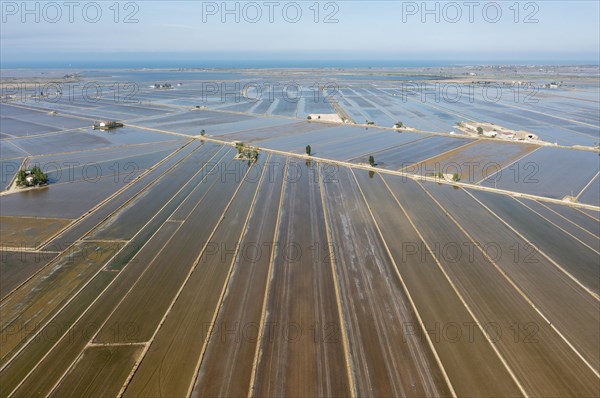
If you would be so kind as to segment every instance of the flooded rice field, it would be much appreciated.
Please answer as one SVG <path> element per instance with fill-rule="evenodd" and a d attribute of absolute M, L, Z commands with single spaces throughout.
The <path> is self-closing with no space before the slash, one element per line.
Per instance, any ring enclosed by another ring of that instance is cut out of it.
<path fill-rule="evenodd" d="M 5 297 L 37 271 L 42 268 L 56 256 L 56 253 L 40 253 L 28 252 L 20 250 L 2 250 L 0 253 L 0 272 L 3 276 L 0 279 L 0 299 L 4 299 Z"/>
<path fill-rule="evenodd" d="M 48 176 L 50 184 L 58 183 L 88 181 L 94 181 L 107 176 L 111 177 L 116 181 L 123 179 L 127 182 L 132 182 L 135 176 L 158 163 L 184 145 L 185 141 L 169 141 L 164 143 L 154 144 L 154 143 L 112 148 L 103 148 L 96 150 L 64 154 L 29 157 L 25 166 L 29 168 L 39 166 Z"/>
<path fill-rule="evenodd" d="M 0 160 L 0 190 L 5 190 L 9 188 L 15 177 L 18 171 L 22 165 L 24 158 L 14 158 L 10 160 Z"/>
<path fill-rule="evenodd" d="M 373 70 L 256 70 L 232 70 L 115 70 L 83 72 L 82 81 L 136 83 L 137 98 L 59 101 L 38 98 L 0 103 L 0 164 L 3 190 L 0 194 L 0 398 L 40 396 L 484 396 L 599 396 L 600 270 L 599 179 L 597 85 L 578 80 L 575 88 L 539 89 L 536 103 L 463 97 L 456 101 L 436 100 L 436 84 L 452 80 L 428 74 Z M 455 128 L 458 121 L 496 123 L 500 126 L 533 132 L 549 143 L 469 136 Z M 36 165 L 48 174 L 49 184 L 28 189 L 9 186 L 18 170 Z M 281 83 L 289 79 L 289 91 L 262 92 L 243 86 Z M 98 120 L 119 120 L 125 127 L 104 131 L 90 128 Z M 307 118 L 308 114 L 330 115 L 344 123 Z M 172 88 L 155 88 L 156 83 L 172 83 Z"/>
<path fill-rule="evenodd" d="M 358 158 L 351 159 L 352 162 L 368 163 L 368 156 L 374 156 L 375 161 L 379 167 L 394 170 L 407 169 L 407 171 L 419 172 L 419 168 L 414 168 L 408 167 L 423 160 L 431 158 L 439 154 L 468 144 L 473 141 L 462 139 L 439 136 L 423 136 L 407 144 L 401 144 L 395 147 L 377 152 L 375 151 Z"/>
<path fill-rule="evenodd" d="M 599 170 L 600 160 L 599 153 L 546 147 L 541 147 L 522 158 L 508 168 L 499 171 L 495 174 L 490 174 L 481 184 L 487 186 L 491 186 L 512 191 L 520 192 L 553 198 L 562 199 L 566 196 L 577 197 L 589 184 L 593 185 Z M 583 199 L 587 200 L 589 204 L 597 203 L 600 192 L 587 192 Z"/>
<path fill-rule="evenodd" d="M 119 178 L 115 181 L 114 177 L 108 176 L 95 180 L 63 183 L 52 186 L 48 186 L 4 196 L 0 196 L 0 204 L 2 208 L 0 214 L 10 216 L 44 217 L 76 219 L 129 183 L 129 178 Z M 137 171 L 131 178 L 137 177 Z M 41 207 L 39 203 L 45 203 Z"/>
<path fill-rule="evenodd" d="M 486 140 L 472 143 L 444 153 L 438 156 L 432 157 L 410 167 L 411 171 L 424 174 L 429 173 L 457 174 L 459 180 L 466 183 L 475 184 L 494 175 L 498 172 L 538 147 L 530 145 L 496 142 Z"/>
<path fill-rule="evenodd" d="M 26 248 L 32 249 L 38 247 L 69 224 L 71 220 L 56 218 L 44 218 L 16 217 L 0 216 L 1 225 L 0 226 L 0 243 L 3 247 Z"/>
<path fill-rule="evenodd" d="M 566 272 L 575 277 L 584 287 L 597 294 L 600 287 L 600 270 L 597 263 L 598 253 L 592 248 L 583 246 L 575 237 L 563 230 L 556 228 L 553 223 L 528 209 L 513 198 L 502 195 L 494 195 L 488 192 L 472 191 L 473 196 L 478 199 L 492 211 L 503 218 L 527 239 L 534 244 L 542 251 L 547 253 L 565 268 Z"/>

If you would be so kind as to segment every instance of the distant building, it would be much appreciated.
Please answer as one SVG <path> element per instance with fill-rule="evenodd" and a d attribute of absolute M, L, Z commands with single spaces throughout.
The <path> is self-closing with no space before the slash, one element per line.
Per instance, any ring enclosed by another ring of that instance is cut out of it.
<path fill-rule="evenodd" d="M 100 121 L 102 122 L 97 122 L 93 125 L 93 129 L 108 130 L 124 126 L 123 123 L 118 122 L 114 121 Z"/>
<path fill-rule="evenodd" d="M 515 138 L 519 140 L 528 140 L 526 139 L 533 140 L 538 140 L 539 138 L 538 136 L 534 134 L 527 131 L 521 130 L 515 132 Z"/>

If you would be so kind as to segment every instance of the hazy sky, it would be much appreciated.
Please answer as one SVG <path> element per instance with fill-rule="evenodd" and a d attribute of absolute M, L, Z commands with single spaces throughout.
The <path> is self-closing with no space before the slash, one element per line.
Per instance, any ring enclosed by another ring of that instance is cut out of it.
<path fill-rule="evenodd" d="M 170 59 L 177 60 L 222 59 L 363 59 L 480 61 L 585 61 L 598 64 L 600 42 L 599 1 L 561 1 L 551 0 L 531 2 L 499 1 L 414 2 L 398 1 L 306 1 L 209 2 L 191 1 L 165 2 L 151 1 L 119 2 L 117 15 L 114 1 L 75 1 L 71 7 L 62 2 L 29 2 L 24 8 L 21 1 L 2 1 L 2 17 L 0 48 L 3 65 L 13 67 L 22 63 L 62 60 L 66 62 L 99 58 L 104 54 L 122 53 L 122 59 Z"/>

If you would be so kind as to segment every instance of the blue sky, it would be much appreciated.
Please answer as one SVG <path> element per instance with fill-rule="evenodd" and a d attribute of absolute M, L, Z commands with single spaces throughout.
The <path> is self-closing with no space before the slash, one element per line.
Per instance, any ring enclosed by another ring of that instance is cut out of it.
<path fill-rule="evenodd" d="M 577 62 L 598 63 L 600 43 L 599 1 L 555 1 L 519 2 L 511 1 L 473 1 L 469 7 L 464 1 L 449 2 L 367 1 L 289 1 L 263 2 L 228 2 L 226 6 L 231 12 L 225 14 L 222 2 L 178 1 L 173 2 L 141 1 L 119 3 L 119 14 L 115 15 L 114 1 L 81 2 L 71 10 L 58 0 L 59 9 L 44 2 L 28 3 L 28 14 L 19 2 L 3 1 L 0 46 L 3 66 L 13 67 L 58 60 L 66 63 L 116 56 L 125 61 L 165 60 L 182 61 L 257 59 L 304 60 L 309 59 L 332 60 L 431 60 L 463 62 Z M 132 23 L 124 23 L 130 13 Z M 331 15 L 329 23 L 325 23 L 326 15 Z M 320 14 L 315 14 L 315 2 Z M 103 15 L 95 14 L 98 8 Z"/>

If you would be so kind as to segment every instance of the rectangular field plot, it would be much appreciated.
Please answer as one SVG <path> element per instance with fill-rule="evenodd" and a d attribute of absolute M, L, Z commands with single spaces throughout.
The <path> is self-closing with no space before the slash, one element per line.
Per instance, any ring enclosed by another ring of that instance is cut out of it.
<path fill-rule="evenodd" d="M 4 247 L 33 248 L 37 247 L 69 224 L 71 220 L 56 218 L 46 218 L 14 217 L 0 216 L 0 244 Z"/>
<path fill-rule="evenodd" d="M 70 130 L 85 127 L 90 125 L 90 120 L 86 119 L 65 116 L 58 114 L 49 114 L 46 112 L 37 112 L 37 111 L 25 116 L 17 116 L 10 119 L 30 123 L 34 123 L 38 125 L 46 126 L 51 130 L 49 132 L 56 130 L 60 131 L 65 130 Z M 24 134 L 18 130 L 11 135 L 21 136 Z M 4 134 L 8 132 L 3 130 Z M 32 135 L 30 132 L 28 135 Z M 7 133 L 11 134 L 10 131 Z"/>
<path fill-rule="evenodd" d="M 77 218 L 125 186 L 128 182 L 124 178 L 116 179 L 109 177 L 105 177 L 95 181 L 83 181 L 71 183 L 64 183 L 42 187 L 38 189 L 29 190 L 22 192 L 18 192 L 0 197 L 0 214 L 4 216 L 47 217 L 73 219 Z M 43 207 L 38 205 L 44 203 Z"/>
<path fill-rule="evenodd" d="M 0 118 L 0 132 L 11 137 L 22 137 L 26 136 L 79 128 L 89 126 L 91 121 L 78 118 L 74 118 L 51 114 L 47 111 L 43 110 L 33 110 L 20 108 L 17 114 L 13 115 L 5 115 L 4 112 Z M 2 110 L 8 109 L 8 106 L 3 106 Z"/>
<path fill-rule="evenodd" d="M 346 355 L 341 328 L 335 284 L 327 249 L 329 245 L 316 166 L 310 165 L 289 159 L 284 196 L 281 209 L 279 233 L 276 241 L 280 245 L 273 260 L 273 270 L 266 307 L 266 324 L 278 326 L 265 331 L 261 339 L 260 352 L 252 395 L 263 396 L 271 395 L 332 396 L 347 396 L 350 392 L 350 379 L 345 365 Z M 286 333 L 295 333 L 291 337 Z"/>
<path fill-rule="evenodd" d="M 540 203 L 566 218 L 580 227 L 594 235 L 600 237 L 600 223 L 597 217 L 593 217 L 594 211 L 590 210 L 588 215 L 585 211 L 588 209 L 575 208 L 565 205 L 559 205 L 551 203 Z M 599 214 L 595 211 L 596 216 Z"/>
<path fill-rule="evenodd" d="M 172 135 L 126 127 L 114 131 L 90 130 L 60 133 L 38 137 L 22 138 L 13 140 L 13 143 L 21 148 L 31 155 L 41 155 L 70 152 L 124 145 L 154 142 L 163 142 L 183 139 Z"/>
<path fill-rule="evenodd" d="M 117 146 L 146 143 L 159 143 L 177 140 L 183 140 L 187 137 L 184 137 L 166 134 L 127 126 L 111 131 L 105 132 L 101 130 L 85 130 L 89 134 L 95 134 L 101 138 L 108 140 L 112 145 Z"/>
<path fill-rule="evenodd" d="M 57 103 L 46 103 L 37 106 L 43 111 L 48 112 L 56 112 L 60 115 L 82 121 L 86 124 L 83 127 L 91 125 L 93 121 L 102 120 L 112 120 L 116 119 L 122 121 L 126 121 L 133 116 L 126 112 L 104 109 L 100 106 L 96 106 L 85 102 L 69 103 L 71 104 Z"/>
<path fill-rule="evenodd" d="M 513 165 L 497 174 L 490 176 L 480 184 L 508 190 L 558 199 L 562 199 L 566 196 L 575 196 L 598 174 L 600 158 L 597 153 L 585 151 L 546 147 L 541 148 L 521 159 Z M 593 202 L 600 194 L 596 192 L 590 194 L 589 202 Z"/>
<path fill-rule="evenodd" d="M 280 98 L 274 109 L 270 112 L 275 115 L 294 117 L 296 116 L 298 104 L 298 101 L 291 101 L 284 98 Z"/>
<path fill-rule="evenodd" d="M 217 124 L 213 125 L 209 124 L 199 124 L 197 128 L 187 129 L 184 132 L 194 135 L 199 134 L 200 130 L 204 129 L 207 135 L 221 135 L 233 132 L 241 132 L 252 129 L 256 129 L 268 127 L 283 126 L 296 122 L 295 120 L 282 118 L 256 118 L 250 120 L 226 124 Z"/>
<path fill-rule="evenodd" d="M 306 133 L 316 131 L 322 131 L 335 126 L 320 123 L 299 122 L 287 124 L 282 126 L 268 127 L 240 132 L 227 133 L 219 136 L 219 138 L 259 144 L 263 141 L 283 137 L 300 135 Z"/>
<path fill-rule="evenodd" d="M 97 100 L 75 97 L 56 101 L 46 100 L 29 102 L 23 105 L 28 109 L 20 108 L 20 111 L 30 111 L 26 114 L 21 112 L 15 116 L 9 115 L 11 117 L 25 118 L 23 116 L 39 118 L 45 117 L 60 118 L 67 118 L 82 121 L 89 125 L 91 121 L 99 119 L 109 119 L 128 120 L 143 117 L 159 116 L 179 111 L 175 108 L 159 107 L 143 104 L 126 102 L 124 98 L 116 98 L 112 101 L 108 99 L 97 99 Z M 53 119 L 48 119 L 48 124 L 52 125 Z M 33 112 L 38 112 L 36 117 Z M 122 97 L 127 96 L 124 93 Z"/>
<path fill-rule="evenodd" d="M 100 272 L 105 262 L 117 253 L 122 244 L 111 242 L 86 242 L 76 244 L 57 257 L 42 271 L 29 280 L 6 299 L 0 306 L 2 331 L 0 336 L 3 340 L 3 348 L 1 354 L 1 361 L 27 338 L 28 334 L 38 329 L 47 318 L 56 312 L 60 305 L 70 298 L 76 291 L 88 282 L 96 273 Z"/>
<path fill-rule="evenodd" d="M 0 140 L 0 159 L 8 159 L 23 158 L 27 153 L 22 149 L 12 143 L 13 140 Z"/>
<path fill-rule="evenodd" d="M 112 146 L 111 141 L 101 134 L 85 132 L 68 132 L 64 133 L 31 138 L 25 138 L 15 139 L 13 143 L 24 149 L 31 155 L 40 155 L 85 150 L 93 148 L 102 148 Z"/>
<path fill-rule="evenodd" d="M 27 136 L 60 131 L 60 129 L 49 126 L 38 124 L 32 122 L 19 120 L 7 117 L 2 117 L 1 119 L 3 137 L 6 136 L 11 138 Z"/>
<path fill-rule="evenodd" d="M 150 340 L 155 331 L 189 273 L 195 266 L 228 204 L 241 181 L 234 176 L 228 176 L 224 180 L 220 181 L 201 198 L 173 237 L 172 244 L 165 247 L 148 265 L 148 270 L 136 283 L 130 294 L 119 306 L 111 316 L 95 340 L 99 343 L 124 341 L 113 341 L 115 337 L 111 332 L 111 328 L 123 322 L 132 322 L 138 326 L 138 332 L 135 338 L 135 342 L 141 342 Z M 123 336 L 116 336 L 117 340 L 125 338 Z M 148 292 L 154 292 L 149 297 Z"/>
<path fill-rule="evenodd" d="M 357 127 L 334 126 L 318 123 L 310 122 L 305 122 L 307 127 L 299 129 L 295 129 L 296 125 L 282 127 L 283 134 L 274 134 L 270 137 L 266 137 L 260 140 L 259 145 L 273 149 L 298 153 L 304 153 L 306 145 L 314 146 L 314 148 L 320 148 L 332 141 L 345 139 L 350 141 L 365 134 L 365 130 Z M 293 130 L 287 133 L 288 127 Z M 308 128 L 313 125 L 316 128 Z M 313 154 L 317 155 L 316 149 Z"/>
<path fill-rule="evenodd" d="M 168 211 L 162 213 L 170 216 L 181 204 L 190 192 L 207 177 L 216 166 L 212 161 L 218 162 L 225 153 L 225 149 L 210 143 L 200 147 L 169 171 L 140 195 L 120 209 L 90 235 L 89 239 L 128 239 L 134 236 L 139 230 L 144 225 L 166 206 Z M 157 223 L 153 226 L 158 227 L 161 223 Z"/>
<path fill-rule="evenodd" d="M 327 100 L 323 94 L 322 96 L 315 98 L 312 95 L 306 96 L 302 99 L 299 105 L 298 112 L 298 117 L 304 118 L 310 114 L 335 114 L 336 112 L 332 106 Z"/>
<path fill-rule="evenodd" d="M 407 132 L 401 134 L 385 130 L 375 130 L 371 133 L 362 135 L 354 139 L 346 139 L 331 141 L 321 144 L 317 143 L 317 149 L 322 148 L 316 155 L 322 157 L 345 161 L 349 159 L 355 158 L 362 154 L 370 153 L 397 146 L 414 142 L 427 137 L 427 135 Z"/>
<path fill-rule="evenodd" d="M 577 199 L 581 203 L 589 204 L 597 206 L 600 206 L 600 176 L 596 176 L 590 184 L 585 189 L 581 191 Z"/>
<path fill-rule="evenodd" d="M 424 329 L 431 330 L 452 323 L 465 324 L 477 322 L 464 306 L 435 260 L 430 256 L 419 235 L 379 175 L 356 169 L 354 173 L 383 241 L 400 276 L 403 285 L 414 304 L 415 310 L 422 320 L 423 325 L 413 325 L 415 328 L 413 338 L 427 340 Z M 519 388 L 483 333 L 477 328 L 473 330 L 474 336 L 468 340 L 451 341 L 444 339 L 431 339 L 434 347 L 457 395 L 467 395 L 471 394 L 488 397 L 521 395 Z M 409 248 L 414 255 L 407 255 Z"/>
<path fill-rule="evenodd" d="M 342 160 L 347 160 L 368 152 L 369 150 L 376 151 L 418 140 L 428 136 L 426 135 L 406 132 L 401 134 L 391 131 L 348 126 L 336 126 L 321 130 L 309 131 L 304 134 L 280 136 L 262 141 L 258 144 L 265 147 L 296 153 L 304 153 L 306 145 L 310 145 L 314 156 Z"/>
<path fill-rule="evenodd" d="M 568 340 L 586 360 L 595 366 L 599 365 L 600 358 L 595 354 L 599 348 L 600 342 L 595 337 L 600 331 L 600 307 L 598 300 L 576 282 L 566 276 L 562 270 L 542 253 L 533 247 L 516 232 L 506 227 L 504 223 L 479 204 L 464 190 L 444 184 L 424 183 L 423 186 L 461 226 L 473 239 L 477 244 L 487 252 L 491 260 L 490 266 L 496 265 L 548 319 Z M 467 259 L 469 248 L 458 241 L 463 248 L 457 252 Z"/>
<path fill-rule="evenodd" d="M 50 397 L 62 398 L 67 397 L 77 398 L 88 397 L 103 397 L 116 396 L 129 374 L 143 349 L 143 345 L 125 345 L 123 346 L 93 346 L 86 349 L 78 361 L 52 393 Z"/>
<path fill-rule="evenodd" d="M 207 339 L 206 348 L 192 394 L 193 397 L 216 396 L 246 396 L 250 390 L 252 368 L 258 341 L 258 328 L 261 323 L 262 306 L 267 292 L 269 271 L 274 247 L 270 242 L 274 242 L 278 218 L 280 201 L 283 190 L 286 159 L 280 156 L 271 156 L 267 162 L 267 167 L 258 191 L 257 197 L 240 244 L 240 254 L 236 257 L 234 266 L 223 302 L 212 330 Z M 231 335 L 225 335 L 227 329 L 231 329 L 231 325 L 239 325 Z M 230 383 L 231 378 L 236 378 L 236 383 Z"/>
<path fill-rule="evenodd" d="M 138 173 L 148 169 L 164 159 L 187 143 L 183 141 L 172 141 L 156 144 L 146 144 L 78 152 L 66 154 L 41 156 L 28 158 L 27 167 L 39 166 L 48 176 L 50 184 L 59 183 L 84 181 L 89 182 L 104 177 L 109 177 L 117 180 L 122 179 L 126 182 L 131 182 Z"/>
<path fill-rule="evenodd" d="M 410 393 L 426 396 L 437 396 L 449 394 L 442 372 L 425 339 L 406 339 L 407 325 L 418 325 L 418 320 L 403 289 L 395 267 L 388 255 L 357 184 L 350 169 L 339 168 L 336 181 L 328 181 L 326 169 L 323 173 L 324 198 L 331 237 L 336 277 L 340 286 L 340 293 L 349 344 L 349 353 L 356 378 L 356 387 L 358 396 L 406 396 Z"/>
<path fill-rule="evenodd" d="M 600 211 L 596 210 L 588 209 L 577 209 L 580 211 L 588 215 L 594 219 L 596 220 L 600 220 Z"/>
<path fill-rule="evenodd" d="M 451 174 L 458 173 L 460 181 L 467 183 L 477 183 L 492 174 L 537 148 L 536 146 L 531 145 L 496 142 L 488 140 L 483 140 L 435 157 L 428 159 L 422 163 L 411 166 L 411 169 L 424 170 L 436 170 L 435 173 L 440 172 L 447 174 Z"/>
<path fill-rule="evenodd" d="M 18 171 L 22 165 L 24 158 L 18 158 L 10 160 L 0 160 L 0 191 L 7 190 L 13 182 Z"/>
<path fill-rule="evenodd" d="M 241 101 L 241 102 L 226 106 L 222 107 L 219 107 L 220 110 L 225 110 L 235 112 L 248 112 L 257 105 L 257 103 L 253 101 Z"/>
<path fill-rule="evenodd" d="M 189 276 L 182 286 L 182 290 L 170 308 L 168 316 L 154 336 L 148 351 L 127 388 L 123 396 L 155 396 L 165 389 L 174 396 L 184 396 L 194 384 L 206 340 L 214 317 L 220 306 L 234 263 L 236 252 L 229 249 L 237 247 L 247 224 L 247 218 L 256 201 L 256 193 L 261 179 L 244 179 L 211 237 L 201 255 L 191 269 Z M 266 156 L 252 167 L 265 171 L 264 164 Z M 185 223 L 190 223 L 194 219 L 188 219 Z"/>
<path fill-rule="evenodd" d="M 195 136 L 199 135 L 201 130 L 205 130 L 206 135 L 210 136 L 214 136 L 253 129 L 283 125 L 293 123 L 293 120 L 280 118 L 267 118 L 249 117 L 237 114 L 223 114 L 224 116 L 217 118 L 208 118 L 197 115 L 197 119 L 179 121 L 167 123 L 157 123 L 157 120 L 150 120 L 137 123 L 139 125 L 170 132 Z"/>
<path fill-rule="evenodd" d="M 552 328 L 546 320 L 526 298 L 516 292 L 511 282 L 492 266 L 485 250 L 476 249 L 461 257 L 462 249 L 472 242 L 471 237 L 463 232 L 455 221 L 446 216 L 441 207 L 414 181 L 395 176 L 384 176 L 391 190 L 428 246 L 436 259 L 454 285 L 464 304 L 473 314 L 478 324 L 487 325 L 493 323 L 507 327 L 511 325 L 536 325 L 536 345 L 514 339 L 504 339 L 494 342 L 500 355 L 507 360 L 509 368 L 518 370 L 517 379 L 521 381 L 524 390 L 531 395 L 547 396 L 557 392 L 561 395 L 594 395 L 600 391 L 595 375 L 571 348 Z"/>
<path fill-rule="evenodd" d="M 464 139 L 439 136 L 432 136 L 422 135 L 423 138 L 411 142 L 378 152 L 366 153 L 362 156 L 352 159 L 351 162 L 367 164 L 369 155 L 373 156 L 378 167 L 395 170 L 402 169 L 421 161 L 453 149 L 470 143 L 471 141 Z M 413 171 L 413 168 L 409 167 L 406 171 Z"/>
<path fill-rule="evenodd" d="M 13 251 L 3 250 L 0 253 L 0 276 L 0 300 L 3 300 L 6 296 L 9 293 L 37 271 L 42 268 L 57 255 L 56 253 L 40 252 Z"/>
<path fill-rule="evenodd" d="M 517 200 L 542 217 L 563 231 L 582 243 L 600 254 L 600 240 L 598 232 L 595 234 L 570 221 L 541 202 L 537 202 L 532 200 L 522 198 L 518 198 Z M 596 223 L 596 230 L 600 224 Z M 582 218 L 586 216 L 581 215 Z"/>
<path fill-rule="evenodd" d="M 558 229 L 554 225 L 533 212 L 511 197 L 482 191 L 470 191 L 473 195 L 488 207 L 507 223 L 517 230 L 540 250 L 545 253 L 563 268 L 566 273 L 592 292 L 598 294 L 600 285 L 600 268 L 598 264 L 598 253 L 585 246 L 568 234 Z"/>
<path fill-rule="evenodd" d="M 134 198 L 142 193 L 158 179 L 202 144 L 198 141 L 193 141 L 180 149 L 156 166 L 136 179 L 122 190 L 118 191 L 115 196 L 111 197 L 109 201 L 105 201 L 99 206 L 94 208 L 92 212 L 87 214 L 85 218 L 77 221 L 73 226 L 51 241 L 45 246 L 44 250 L 54 250 L 62 248 L 68 243 L 80 239 L 93 229 L 100 223 L 105 220 L 114 212 Z"/>
<path fill-rule="evenodd" d="M 147 269 L 152 260 L 161 249 L 168 243 L 179 226 L 178 223 L 167 222 L 131 260 L 121 273 L 104 270 L 72 301 L 47 326 L 40 330 L 40 334 L 53 336 L 53 338 L 35 338 L 0 374 L 0 388 L 4 397 L 22 381 L 26 380 L 17 391 L 15 396 L 31 396 L 30 391 L 35 391 L 43 397 L 48 394 L 84 350 L 91 339 L 136 281 Z M 121 324 L 117 330 L 110 330 L 113 336 L 121 335 L 123 339 L 129 341 L 136 332 L 134 323 Z M 34 370 L 32 368 L 41 361 L 41 365 Z M 105 287 L 100 300 L 96 300 Z M 27 377 L 29 370 L 33 370 L 31 376 Z M 48 371 L 50 363 L 52 371 Z"/>
<path fill-rule="evenodd" d="M 229 124 L 252 120 L 253 116 L 203 110 L 195 110 L 182 113 L 158 117 L 150 118 L 138 122 L 139 125 L 164 130 L 177 131 L 179 132 L 186 128 L 191 126 L 210 125 Z"/>
<path fill-rule="evenodd" d="M 259 104 L 254 108 L 250 112 L 256 114 L 260 115 L 264 115 L 268 114 L 270 109 L 273 105 L 273 101 L 262 99 L 264 100 L 260 100 Z"/>

